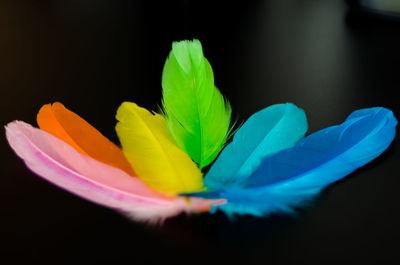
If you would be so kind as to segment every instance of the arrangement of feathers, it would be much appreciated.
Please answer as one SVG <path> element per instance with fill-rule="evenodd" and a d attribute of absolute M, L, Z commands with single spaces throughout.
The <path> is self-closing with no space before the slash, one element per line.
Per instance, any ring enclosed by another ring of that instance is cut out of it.
<path fill-rule="evenodd" d="M 198 40 L 175 42 L 165 64 L 162 77 L 163 107 L 161 113 L 153 113 L 131 102 L 123 102 L 116 113 L 116 131 L 121 143 L 122 149 L 111 142 L 83 119 L 57 102 L 43 106 L 37 116 L 38 129 L 21 121 L 14 121 L 6 125 L 6 137 L 11 147 L 32 171 L 50 182 L 81 197 L 118 211 L 135 220 L 158 222 L 183 212 L 190 213 L 221 210 L 230 216 L 237 214 L 250 214 L 263 217 L 276 212 L 292 213 L 295 207 L 302 206 L 327 186 L 340 179 L 379 156 L 394 140 L 397 121 L 392 112 L 386 108 L 378 107 L 356 110 L 341 124 L 329 127 L 305 137 L 308 127 L 304 111 L 291 103 L 273 105 L 254 114 L 236 131 L 231 142 L 227 143 L 232 130 L 230 105 L 214 84 L 213 72 L 210 64 L 204 56 L 201 44 Z M 211 165 L 207 174 L 203 177 L 202 168 Z"/>

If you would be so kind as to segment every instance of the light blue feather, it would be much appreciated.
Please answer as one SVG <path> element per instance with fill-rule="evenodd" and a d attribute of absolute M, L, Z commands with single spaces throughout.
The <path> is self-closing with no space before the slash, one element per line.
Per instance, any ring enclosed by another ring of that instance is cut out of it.
<path fill-rule="evenodd" d="M 303 110 L 291 103 L 273 105 L 262 110 L 252 115 L 235 134 L 232 142 L 226 146 L 210 169 L 204 180 L 205 186 L 210 189 L 221 189 L 225 187 L 243 186 L 249 177 L 260 165 L 262 159 L 269 155 L 294 146 L 299 140 L 303 138 L 307 130 L 307 123 L 306 116 Z"/>
<path fill-rule="evenodd" d="M 266 215 L 275 212 L 292 212 L 294 206 L 301 206 L 324 188 L 332 183 L 341 179 L 355 170 L 371 161 L 386 150 L 395 137 L 397 121 L 392 112 L 384 107 L 377 107 L 373 108 L 357 110 L 348 117 L 344 123 L 321 130 L 305 138 L 296 146 L 265 158 L 258 169 L 249 177 L 249 181 L 245 187 L 241 188 L 236 187 L 207 193 L 199 193 L 195 195 L 207 198 L 225 198 L 229 201 L 226 205 L 218 206 L 213 210 L 220 209 L 229 215 L 236 213 L 241 214 Z"/>

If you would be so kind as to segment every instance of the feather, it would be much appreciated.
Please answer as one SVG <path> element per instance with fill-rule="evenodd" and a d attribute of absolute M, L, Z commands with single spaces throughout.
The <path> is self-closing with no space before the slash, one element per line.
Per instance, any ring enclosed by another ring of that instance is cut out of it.
<path fill-rule="evenodd" d="M 153 114 L 145 109 L 138 106 L 134 103 L 124 102 L 118 109 L 116 117 L 118 121 L 116 128 L 117 134 L 121 142 L 123 151 L 137 174 L 144 182 L 152 188 L 161 191 L 171 194 L 199 191 L 203 189 L 202 175 L 196 165 L 185 152 L 177 146 L 167 128 L 164 118 L 158 114 Z"/>
<path fill-rule="evenodd" d="M 376 108 L 362 109 L 354 112 L 340 125 L 329 127 L 313 134 L 303 139 L 296 146 L 267 157 L 263 160 L 260 166 L 249 178 L 247 186 L 240 188 L 234 188 L 197 194 L 197 196 L 208 198 L 226 198 L 229 202 L 225 205 L 217 206 L 213 211 L 219 208 L 229 215 L 236 213 L 242 214 L 265 215 L 275 212 L 292 212 L 294 206 L 301 206 L 328 185 L 341 179 L 355 170 L 369 162 L 378 156 L 388 147 L 395 137 L 397 121 L 392 112 L 384 107 L 374 107 Z"/>
<path fill-rule="evenodd" d="M 67 143 L 42 130 L 35 128 L 30 125 L 20 121 L 13 121 L 6 126 L 6 136 L 9 143 L 18 156 L 23 159 L 28 168 L 43 178 L 56 185 L 81 197 L 98 204 L 118 210 L 133 219 L 154 222 L 158 222 L 182 212 L 189 212 L 204 211 L 214 203 L 223 203 L 223 201 L 218 201 L 191 199 L 169 196 L 157 192 L 150 189 L 139 179 L 131 176 L 118 168 L 110 166 L 78 152 Z"/>
<path fill-rule="evenodd" d="M 205 186 L 210 189 L 221 189 L 224 187 L 243 186 L 248 178 L 259 166 L 263 158 L 267 156 L 287 148 L 293 147 L 299 140 L 303 138 L 307 130 L 307 121 L 304 111 L 290 103 L 273 105 L 262 110 L 251 116 L 235 134 L 232 142 L 225 147 L 211 167 L 204 180 Z"/>
<path fill-rule="evenodd" d="M 172 49 L 165 63 L 162 78 L 163 110 L 167 121 L 168 127 L 178 145 L 199 165 L 200 169 L 210 164 L 216 157 L 224 145 L 229 135 L 230 127 L 231 108 L 229 104 L 223 97 L 214 84 L 214 79 L 212 69 L 209 63 L 203 54 L 201 43 L 197 40 L 189 41 L 173 42 Z"/>
<path fill-rule="evenodd" d="M 83 119 L 76 114 L 64 107 L 64 105 L 58 102 L 56 103 L 43 105 L 37 116 L 37 121 L 39 128 L 59 138 L 73 147 L 79 152 L 90 156 L 102 162 L 121 169 L 131 175 L 135 175 L 130 165 L 126 159 L 121 149 L 111 142 L 98 131 Z"/>

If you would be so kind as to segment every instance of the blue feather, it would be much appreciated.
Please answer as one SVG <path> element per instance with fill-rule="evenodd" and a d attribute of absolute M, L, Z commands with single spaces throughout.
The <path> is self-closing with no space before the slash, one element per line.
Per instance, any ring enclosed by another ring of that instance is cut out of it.
<path fill-rule="evenodd" d="M 290 103 L 273 105 L 262 110 L 252 115 L 235 134 L 232 142 L 226 146 L 210 169 L 204 180 L 205 186 L 209 189 L 218 189 L 237 186 L 243 186 L 247 179 L 260 165 L 262 159 L 267 156 L 280 151 L 294 146 L 299 140 L 303 138 L 307 130 L 307 121 L 304 111 Z"/>
<path fill-rule="evenodd" d="M 344 123 L 321 130 L 303 139 L 296 146 L 265 158 L 258 169 L 250 176 L 245 187 L 235 187 L 207 192 L 192 194 L 198 196 L 208 198 L 227 198 L 228 204 L 217 206 L 212 210 L 220 209 L 229 215 L 240 214 L 267 215 L 274 212 L 292 212 L 294 206 L 301 206 L 324 188 L 332 183 L 341 179 L 355 170 L 371 161 L 386 150 L 395 137 L 397 121 L 392 112 L 382 107 L 357 110 L 348 117 Z"/>

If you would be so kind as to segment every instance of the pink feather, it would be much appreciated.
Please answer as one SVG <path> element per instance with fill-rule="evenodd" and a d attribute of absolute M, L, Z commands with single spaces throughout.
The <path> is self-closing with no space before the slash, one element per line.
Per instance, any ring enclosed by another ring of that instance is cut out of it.
<path fill-rule="evenodd" d="M 225 203 L 225 200 L 208 200 L 197 198 L 186 199 L 181 197 L 173 197 L 162 194 L 150 189 L 138 178 L 129 175 L 120 169 L 110 166 L 78 152 L 70 145 L 50 134 L 21 121 L 13 121 L 6 126 L 6 136 L 9 143 L 18 156 L 22 158 L 27 166 L 38 175 L 56 185 L 81 197 L 104 206 L 120 211 L 132 219 L 153 222 L 159 222 L 183 212 L 196 212 L 203 211 L 214 205 Z"/>

